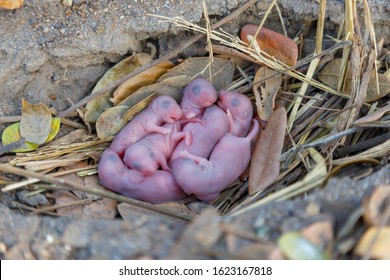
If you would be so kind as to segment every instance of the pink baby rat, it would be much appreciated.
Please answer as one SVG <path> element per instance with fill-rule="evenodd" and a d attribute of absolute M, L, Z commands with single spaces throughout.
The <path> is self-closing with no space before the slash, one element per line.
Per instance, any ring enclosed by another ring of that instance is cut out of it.
<path fill-rule="evenodd" d="M 187 195 L 183 192 L 174 179 L 171 173 L 166 171 L 158 170 L 150 176 L 145 176 L 140 173 L 130 169 L 124 164 L 118 154 L 114 151 L 110 149 L 106 149 L 103 154 L 98 167 L 98 173 L 101 184 L 111 190 L 131 198 L 138 199 L 152 203 L 159 203 L 177 200 L 187 197 Z"/>
<path fill-rule="evenodd" d="M 179 105 L 177 103 L 171 96 L 159 96 L 150 103 L 149 106 L 142 111 L 131 120 L 116 136 L 110 146 L 110 148 L 122 157 L 126 149 L 131 145 L 135 143 L 147 135 L 154 132 L 164 134 L 170 133 L 170 128 L 161 126 L 165 123 L 169 123 L 171 124 L 178 120 L 182 117 L 182 112 Z"/>
<path fill-rule="evenodd" d="M 217 98 L 217 94 L 215 89 L 212 84 L 203 78 L 196 78 L 189 83 L 185 88 L 183 92 L 183 96 L 180 104 L 183 114 L 183 119 L 188 119 L 195 118 L 201 115 L 204 111 L 204 110 L 215 102 Z"/>
<path fill-rule="evenodd" d="M 161 166 L 164 171 L 172 171 L 168 166 L 167 162 L 178 142 L 183 139 L 185 145 L 191 144 L 191 133 L 187 131 L 182 131 L 178 121 L 173 124 L 165 124 L 162 128 L 169 128 L 171 132 L 164 135 L 160 133 L 153 133 L 148 135 L 136 143 L 130 146 L 125 152 L 123 160 L 126 165 L 132 169 L 141 173 L 144 175 L 151 175 Z"/>
<path fill-rule="evenodd" d="M 226 111 L 229 121 L 229 132 L 236 136 L 243 137 L 248 133 L 253 115 L 253 109 L 252 104 L 248 97 L 243 94 L 236 92 L 225 91 L 221 91 L 219 95 L 219 99 L 218 106 Z"/>
<path fill-rule="evenodd" d="M 182 140 L 177 146 L 174 150 L 170 159 L 170 163 L 177 158 L 180 152 L 185 150 L 192 154 L 206 158 L 208 158 L 212 150 L 218 141 L 227 133 L 229 125 L 227 115 L 222 109 L 215 105 L 212 105 L 206 109 L 202 117 L 201 122 L 192 122 L 187 124 L 182 130 L 191 133 L 192 137 L 192 142 L 188 145 Z"/>
<path fill-rule="evenodd" d="M 251 142 L 255 137 L 260 129 L 257 120 L 253 120 L 254 126 L 251 132 L 245 137 L 238 137 L 230 133 L 228 133 L 218 142 L 210 156 L 210 160 L 197 156 L 191 154 L 186 151 L 179 152 L 182 158 L 176 159 L 172 165 L 173 174 L 176 181 L 187 195 L 193 194 L 202 200 L 211 201 L 218 197 L 219 193 L 241 175 L 245 170 L 250 162 L 251 154 Z"/>

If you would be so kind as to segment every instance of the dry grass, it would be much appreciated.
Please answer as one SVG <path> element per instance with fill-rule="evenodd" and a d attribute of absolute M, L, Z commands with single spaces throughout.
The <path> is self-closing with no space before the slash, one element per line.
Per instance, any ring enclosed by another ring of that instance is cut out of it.
<path fill-rule="evenodd" d="M 355 30 L 359 30 L 355 2 L 351 0 L 346 1 L 345 30 L 339 30 L 339 36 L 344 35 L 342 41 L 335 41 L 335 47 L 328 50 L 322 50 L 322 42 L 324 31 L 324 20 L 326 16 L 325 1 L 320 0 L 315 53 L 298 61 L 296 66 L 289 67 L 276 59 L 269 58 L 259 47 L 256 41 L 252 39 L 249 45 L 243 42 L 238 38 L 221 30 L 213 30 L 207 15 L 207 10 L 204 4 L 206 27 L 202 27 L 181 18 L 169 18 L 158 16 L 162 20 L 171 22 L 184 29 L 198 33 L 205 34 L 209 50 L 215 42 L 226 47 L 234 54 L 276 70 L 284 79 L 284 85 L 280 90 L 277 98 L 287 100 L 288 116 L 288 135 L 281 160 L 282 169 L 280 175 L 267 190 L 249 196 L 247 190 L 248 186 L 247 182 L 237 181 L 221 194 L 213 204 L 223 214 L 236 216 L 271 201 L 288 199 L 305 193 L 323 184 L 332 170 L 333 165 L 348 164 L 352 161 L 388 157 L 390 153 L 390 140 L 373 146 L 366 144 L 352 154 L 347 154 L 340 158 L 336 155 L 341 144 L 345 146 L 358 144 L 377 137 L 380 133 L 371 127 L 354 127 L 354 121 L 366 110 L 363 106 L 371 107 L 371 111 L 375 111 L 376 105 L 366 104 L 364 99 L 367 89 L 367 80 L 373 67 L 377 72 L 384 68 L 377 61 L 380 49 L 376 42 L 375 34 L 367 1 L 363 0 L 365 17 L 364 24 L 370 41 L 364 39 L 359 32 L 355 34 Z M 188 221 L 191 217 L 178 213 L 174 213 L 155 206 L 118 195 L 108 191 L 88 190 L 71 182 L 55 178 L 61 175 L 83 171 L 96 172 L 96 160 L 109 143 L 98 139 L 93 133 L 88 140 L 64 145 L 51 145 L 41 148 L 31 153 L 18 154 L 10 158 L 8 163 L 0 165 L 0 171 L 30 178 L 24 181 L 12 183 L 3 188 L 3 192 L 28 187 L 34 190 L 34 184 L 45 181 L 47 189 L 63 188 L 73 190 L 81 190 L 131 204 Z M 342 61 L 337 90 L 318 81 L 315 76 L 324 57 L 335 52 L 342 47 Z M 252 88 L 253 69 L 240 69 L 241 75 L 227 88 L 247 92 L 249 99 L 254 100 L 253 92 L 247 90 Z M 346 79 L 346 70 L 349 62 L 354 67 L 352 92 L 342 92 Z M 56 168 L 71 165 L 78 161 L 85 161 L 91 163 L 88 168 L 58 172 Z M 273 1 L 259 25 L 261 27 L 277 1 Z M 295 69 L 309 63 L 305 75 Z M 290 182 L 287 186 L 283 186 L 283 180 Z M 210 51 L 210 62 L 214 59 Z"/>

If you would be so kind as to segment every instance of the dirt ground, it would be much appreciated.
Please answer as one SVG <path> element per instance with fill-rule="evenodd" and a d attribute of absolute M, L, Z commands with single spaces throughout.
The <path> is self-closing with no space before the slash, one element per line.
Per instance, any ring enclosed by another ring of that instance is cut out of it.
<path fill-rule="evenodd" d="M 337 233 L 355 210 L 361 207 L 362 201 L 380 184 L 390 184 L 390 166 L 384 162 L 384 167 L 370 170 L 371 175 L 359 180 L 345 174 L 330 180 L 326 186 L 313 192 L 307 196 L 286 202 L 274 202 L 266 206 L 253 209 L 238 217 L 202 215 L 191 225 L 159 215 L 144 213 L 123 214 L 115 220 L 101 219 L 77 219 L 73 218 L 24 215 L 19 209 L 10 209 L 11 201 L 15 199 L 16 193 L 11 196 L 0 194 L 0 257 L 7 259 L 108 259 L 147 258 L 155 259 L 170 258 L 241 258 L 243 253 L 248 257 L 249 252 L 239 250 L 263 242 L 275 241 L 282 231 L 288 228 L 302 229 L 312 218 L 330 220 Z M 26 2 L 22 8 L 14 11 L 0 10 L 0 117 L 20 115 L 22 98 L 35 102 L 41 101 L 61 112 L 88 94 L 99 79 L 112 65 L 134 52 L 151 51 L 146 45 L 151 42 L 156 48 L 158 57 L 174 49 L 192 34 L 147 15 L 151 13 L 169 16 L 181 16 L 194 23 L 203 23 L 201 1 L 195 0 L 158 0 L 118 1 L 102 0 L 93 1 L 75 0 L 70 8 L 58 0 L 31 0 Z M 315 43 L 315 30 L 318 5 L 316 1 L 306 0 L 282 0 L 278 2 L 288 34 L 292 39 L 301 32 L 305 40 L 303 54 L 311 53 Z M 390 44 L 390 2 L 386 0 L 369 0 L 377 38 L 385 37 L 385 46 Z M 244 23 L 258 23 L 270 1 L 261 1 L 223 28 L 230 33 L 237 33 Z M 344 8 L 342 0 L 332 0 L 327 3 L 329 12 L 325 21 L 325 34 L 335 38 L 343 18 Z M 213 1 L 207 1 L 210 18 L 213 23 L 247 1 L 242 0 L 226 1 L 221 0 Z M 195 56 L 204 53 L 204 41 L 187 48 L 179 57 Z M 278 15 L 274 10 L 264 25 L 282 33 Z M 212 241 L 204 237 L 196 237 L 202 233 L 201 227 L 216 227 L 218 233 Z M 125 204 L 121 204 L 119 212 L 127 213 L 133 211 Z M 327 36 L 324 40 L 324 48 L 331 46 L 333 41 Z M 263 251 L 253 252 L 253 258 L 264 258 Z M 315 215 L 310 212 L 313 207 L 318 210 Z M 6 125 L 0 123 L 0 134 Z M 222 225 L 230 225 L 231 232 Z M 198 206 L 202 208 L 210 208 L 206 205 Z M 357 231 L 351 235 L 362 234 Z M 344 244 L 340 238 L 340 246 Z"/>

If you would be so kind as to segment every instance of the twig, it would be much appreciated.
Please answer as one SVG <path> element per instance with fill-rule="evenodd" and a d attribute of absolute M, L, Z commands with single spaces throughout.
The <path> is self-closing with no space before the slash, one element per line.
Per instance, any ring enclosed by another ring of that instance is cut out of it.
<path fill-rule="evenodd" d="M 31 212 L 29 213 L 32 215 L 48 212 L 50 212 L 57 209 L 69 207 L 82 205 L 91 203 L 95 201 L 102 199 L 100 198 L 86 198 L 88 199 L 83 199 L 78 201 L 67 203 L 60 205 L 56 205 L 38 209 Z"/>
<path fill-rule="evenodd" d="M 349 41 L 340 41 L 342 42 L 337 42 L 336 44 L 322 52 L 314 55 L 308 56 L 300 60 L 294 65 L 282 70 L 278 70 L 274 69 L 278 72 L 274 74 L 258 81 L 257 82 L 238 89 L 239 92 L 245 92 L 248 90 L 252 89 L 253 85 L 264 82 L 265 81 L 273 78 L 288 71 L 296 69 L 308 63 L 312 60 L 323 56 L 333 52 L 339 49 L 344 48 L 353 44 Z M 339 96 L 341 96 L 347 98 L 350 96 L 343 94 Z M 256 64 L 260 64 L 259 60 Z"/>
<path fill-rule="evenodd" d="M 7 145 L 1 146 L 0 147 L 0 155 L 7 153 L 20 148 L 24 148 L 26 144 L 26 142 L 24 138 L 21 138 L 20 140 L 13 142 Z"/>
<path fill-rule="evenodd" d="M 312 142 L 304 145 L 300 145 L 293 147 L 284 153 L 280 158 L 284 158 L 288 155 L 293 152 L 297 149 L 302 150 L 310 148 L 327 144 L 342 137 L 355 133 L 365 128 L 355 127 L 354 128 L 350 128 L 341 132 L 329 136 Z"/>
<path fill-rule="evenodd" d="M 371 148 L 380 144 L 390 139 L 390 133 L 386 133 L 386 134 L 381 135 L 370 139 L 365 141 L 360 142 L 354 145 L 352 145 L 335 150 L 334 155 L 334 157 L 341 157 L 351 153 L 357 152 L 361 150 L 365 150 Z"/>
<path fill-rule="evenodd" d="M 108 91 L 114 89 L 127 80 L 158 64 L 173 58 L 179 53 L 199 40 L 204 37 L 204 34 L 198 34 L 184 43 L 180 45 L 177 49 L 172 51 L 158 59 L 153 61 L 149 64 L 143 66 L 130 73 L 115 81 L 111 83 L 107 86 L 97 91 L 93 94 L 87 96 L 64 111 L 58 115 L 61 119 L 77 109 L 85 105 L 90 101 L 103 95 Z M 211 26 L 211 29 L 215 29 L 230 21 L 236 17 L 245 10 L 257 2 L 257 0 L 249 0 L 249 1 L 230 14 Z"/>
<path fill-rule="evenodd" d="M 140 201 L 114 193 L 110 191 L 90 188 L 85 187 L 85 186 L 72 181 L 67 180 L 60 178 L 55 178 L 35 172 L 30 171 L 15 167 L 4 164 L 0 164 L 0 171 L 26 177 L 36 178 L 44 182 L 61 186 L 68 190 L 74 190 L 81 191 L 103 197 L 111 198 L 111 199 L 126 203 L 152 211 L 154 211 L 172 217 L 185 221 L 191 221 L 192 217 L 181 213 L 176 212 L 166 209 L 141 201 Z"/>

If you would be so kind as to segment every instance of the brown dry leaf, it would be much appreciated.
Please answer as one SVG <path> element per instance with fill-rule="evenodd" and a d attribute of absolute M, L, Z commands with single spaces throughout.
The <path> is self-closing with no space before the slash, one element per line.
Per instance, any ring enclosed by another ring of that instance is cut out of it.
<path fill-rule="evenodd" d="M 128 106 L 130 109 L 146 98 L 147 98 L 152 95 L 155 95 L 155 97 L 162 95 L 166 95 L 170 96 L 176 100 L 178 102 L 180 102 L 182 95 L 182 88 L 180 88 L 167 84 L 161 83 L 157 83 L 141 88 L 118 104 L 118 105 L 123 106 Z"/>
<path fill-rule="evenodd" d="M 117 201 L 107 198 L 102 198 L 90 203 L 83 205 L 83 217 L 95 218 L 102 219 L 115 219 L 117 212 L 116 208 L 117 206 Z M 98 175 L 93 175 L 91 176 L 87 176 L 83 178 L 84 184 L 87 189 L 96 189 L 105 190 L 105 188 L 100 185 Z M 100 197 L 92 194 L 85 193 L 84 197 L 92 199 L 94 198 L 98 198 Z"/>
<path fill-rule="evenodd" d="M 46 105 L 41 102 L 37 104 L 32 104 L 24 99 L 22 101 L 22 109 L 20 125 L 20 132 L 21 136 L 25 138 L 26 141 L 37 144 L 42 144 L 46 142 L 50 133 L 51 129 L 52 118 L 51 113 L 49 109 Z"/>
<path fill-rule="evenodd" d="M 67 216 L 84 217 L 95 218 L 114 219 L 116 215 L 116 210 L 117 202 L 108 198 L 102 198 L 89 203 L 60 208 L 56 210 L 59 214 Z M 79 191 L 72 191 L 74 192 L 59 190 L 57 191 L 52 191 L 56 201 L 55 205 L 62 205 L 79 201 L 82 199 L 94 199 L 99 198 L 99 196 Z M 66 180 L 72 181 L 91 189 L 106 189 L 100 185 L 97 175 L 82 177 L 78 176 L 75 174 L 69 174 L 60 177 Z M 81 162 L 74 164 L 70 167 L 63 168 L 63 170 L 85 167 L 89 165 L 84 162 Z"/>
<path fill-rule="evenodd" d="M 302 235 L 308 239 L 311 243 L 321 248 L 325 249 L 329 247 L 334 239 L 333 226 L 332 221 L 329 219 L 325 219 L 327 220 L 323 220 L 315 222 L 306 227 L 301 230 Z"/>
<path fill-rule="evenodd" d="M 170 258 L 175 259 L 192 259 L 197 258 L 197 254 L 201 254 L 210 249 L 218 240 L 221 237 L 222 231 L 220 223 L 221 221 L 219 214 L 215 209 L 210 208 L 206 210 L 199 216 L 194 219 L 191 224 L 187 226 L 183 234 L 171 251 Z"/>
<path fill-rule="evenodd" d="M 258 114 L 263 121 L 267 121 L 272 113 L 275 106 L 275 98 L 278 91 L 281 85 L 282 81 L 281 75 L 278 75 L 271 79 L 269 79 L 262 83 L 257 83 L 261 80 L 267 77 L 274 76 L 278 72 L 265 66 L 263 66 L 258 69 L 254 78 L 254 82 L 253 89 L 256 100 L 256 105 Z"/>
<path fill-rule="evenodd" d="M 376 79 L 375 74 L 375 70 L 373 70 L 370 77 L 370 81 L 368 85 L 367 94 L 365 101 L 370 102 L 376 101 L 390 93 L 390 76 L 378 73 L 379 87 L 379 96 L 377 93 Z M 319 72 L 318 77 L 323 83 L 333 88 L 337 88 L 338 80 L 341 64 L 342 59 L 336 59 L 326 64 L 324 68 Z M 346 73 L 346 81 L 344 86 L 342 90 L 345 94 L 350 94 L 351 80 L 352 75 L 350 65 L 348 65 Z"/>
<path fill-rule="evenodd" d="M 157 83 L 158 82 L 177 76 L 185 75 L 193 78 L 198 77 L 202 77 L 209 80 L 210 74 L 210 70 L 211 67 L 212 78 L 212 82 L 213 86 L 218 90 L 222 89 L 226 85 L 232 82 L 235 68 L 234 64 L 232 60 L 223 59 L 219 58 L 214 58 L 213 62 L 210 64 L 210 68 L 208 67 L 210 61 L 208 57 L 197 57 L 187 59 L 182 63 L 169 71 L 158 79 Z"/>
<path fill-rule="evenodd" d="M 386 201 L 390 201 L 390 185 L 378 185 L 368 199 L 364 201 L 364 210 L 363 217 L 366 224 L 372 226 L 379 226 L 381 225 L 384 213 L 383 209 L 385 209 Z"/>
<path fill-rule="evenodd" d="M 111 83 L 130 73 L 144 65 L 148 64 L 152 61 L 152 57 L 148 54 L 144 53 L 138 53 L 124 59 L 108 70 L 100 80 L 98 81 L 91 94 L 93 94 L 99 90 L 106 87 Z M 111 96 L 114 90 L 107 92 L 103 95 L 90 101 L 86 106 L 86 111 L 84 117 L 84 121 L 94 123 L 102 112 L 113 106 L 109 99 Z"/>
<path fill-rule="evenodd" d="M 192 77 L 185 75 L 179 75 L 173 77 L 167 78 L 160 82 L 160 84 L 166 84 L 177 88 L 182 89 L 190 83 L 192 79 Z"/>
<path fill-rule="evenodd" d="M 123 114 L 130 108 L 127 106 L 116 106 L 111 108 L 110 108 L 103 112 L 98 118 L 96 122 L 96 129 L 98 137 L 103 140 L 107 139 L 112 136 L 116 135 L 128 122 L 123 118 Z"/>
<path fill-rule="evenodd" d="M 24 0 L 0 0 L 0 8 L 4 9 L 8 9 L 10 10 L 20 8 L 23 4 Z"/>
<path fill-rule="evenodd" d="M 52 192 L 55 199 L 55 206 L 59 206 L 79 201 L 81 199 L 70 192 L 63 190 L 56 190 Z M 81 217 L 83 212 L 82 205 L 73 205 L 75 206 L 64 207 L 56 209 L 57 213 L 64 216 Z M 76 179 L 77 175 L 71 174 L 75 176 L 72 176 L 66 175 L 68 180 Z"/>
<path fill-rule="evenodd" d="M 152 94 L 142 100 L 138 103 L 133 106 L 129 109 L 123 114 L 123 119 L 127 121 L 128 121 L 132 120 L 135 116 L 145 108 L 156 98 L 156 94 L 154 93 L 152 93 Z"/>
<path fill-rule="evenodd" d="M 79 142 L 83 142 L 84 140 L 88 138 L 88 131 L 84 129 L 76 129 L 58 139 L 55 140 L 48 145 L 49 146 L 55 146 L 62 145 Z"/>
<path fill-rule="evenodd" d="M 368 228 L 359 241 L 355 249 L 355 253 L 360 256 L 366 256 L 369 252 L 370 258 L 376 259 L 389 260 L 390 258 L 390 226 L 382 228 L 374 227 Z"/>
<path fill-rule="evenodd" d="M 160 63 L 159 64 L 148 69 L 123 83 L 114 91 L 113 96 L 110 100 L 114 105 L 116 105 L 139 89 L 145 86 L 155 83 L 156 80 L 164 74 L 170 69 L 172 69 L 175 65 L 169 61 L 165 61 Z"/>
<path fill-rule="evenodd" d="M 298 48 L 296 43 L 291 39 L 287 37 L 268 28 L 262 27 L 257 35 L 256 40 L 261 50 L 270 55 L 289 66 L 295 65 L 298 57 Z M 255 36 L 259 25 L 251 24 L 245 24 L 241 30 L 240 35 L 241 40 L 249 44 L 248 35 Z"/>
<path fill-rule="evenodd" d="M 380 108 L 369 114 L 355 121 L 355 125 L 359 125 L 369 123 L 377 120 L 381 118 L 385 113 L 390 112 L 390 100 L 385 106 Z"/>
<path fill-rule="evenodd" d="M 280 157 L 284 142 L 286 126 L 287 126 L 287 114 L 283 106 L 274 111 L 271 115 L 265 129 L 261 133 L 255 145 L 250 165 L 249 188 L 249 193 L 252 194 L 263 190 L 269 186 L 276 179 L 279 174 L 280 166 Z"/>

